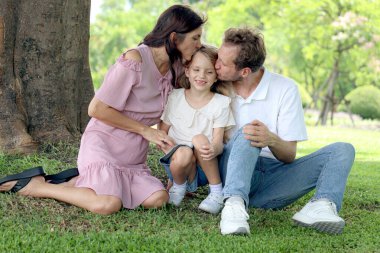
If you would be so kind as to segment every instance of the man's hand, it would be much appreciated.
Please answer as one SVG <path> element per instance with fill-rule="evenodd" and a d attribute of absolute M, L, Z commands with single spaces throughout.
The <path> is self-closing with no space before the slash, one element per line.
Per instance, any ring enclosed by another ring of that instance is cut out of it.
<path fill-rule="evenodd" d="M 269 146 L 269 147 L 273 145 L 275 141 L 275 137 L 277 137 L 272 133 L 270 132 L 266 125 L 258 120 L 255 120 L 248 124 L 243 127 L 243 132 L 245 135 L 246 139 L 251 141 L 251 145 L 255 147 L 258 147 L 263 148 Z"/>
<path fill-rule="evenodd" d="M 261 148 L 268 147 L 276 158 L 281 161 L 287 163 L 294 161 L 296 155 L 297 141 L 284 141 L 274 133 L 270 132 L 266 125 L 261 122 L 257 120 L 255 120 L 243 127 L 243 131 L 246 139 L 251 141 L 252 146 Z"/>

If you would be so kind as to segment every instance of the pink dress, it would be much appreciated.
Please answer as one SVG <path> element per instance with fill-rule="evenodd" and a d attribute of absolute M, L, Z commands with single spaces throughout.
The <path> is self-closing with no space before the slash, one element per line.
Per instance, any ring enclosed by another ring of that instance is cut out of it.
<path fill-rule="evenodd" d="M 133 210 L 152 194 L 157 191 L 165 189 L 158 178 L 153 177 L 146 163 L 149 142 L 140 135 L 108 125 L 92 117 L 82 137 L 78 160 L 79 177 L 76 184 L 77 187 L 84 187 L 92 189 L 99 195 L 108 195 L 115 196 L 121 199 L 124 207 Z M 163 77 L 154 62 L 150 48 L 145 45 L 141 45 L 137 48 L 142 58 L 142 62 L 122 59 L 124 55 L 120 56 L 116 62 L 109 70 L 100 89 L 96 92 L 95 97 L 131 118 L 144 124 L 151 126 L 159 123 L 168 95 L 172 88 L 171 83 L 172 75 L 169 70 Z"/>

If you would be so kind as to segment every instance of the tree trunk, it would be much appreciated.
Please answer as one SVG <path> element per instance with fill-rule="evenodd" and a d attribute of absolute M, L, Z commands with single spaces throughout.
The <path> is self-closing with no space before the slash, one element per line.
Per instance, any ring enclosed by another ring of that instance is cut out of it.
<path fill-rule="evenodd" d="M 43 2 L 35 0 L 0 0 L 0 101 L 1 105 L 0 114 L 0 151 L 8 153 L 27 153 L 35 151 L 40 143 L 46 142 L 69 141 L 78 140 L 88 121 L 87 106 L 94 93 L 88 60 L 90 0 L 44 0 Z"/>
<path fill-rule="evenodd" d="M 334 88 L 339 76 L 339 61 L 340 57 L 339 57 L 335 60 L 334 65 L 332 71 L 328 79 L 327 84 L 327 92 L 326 96 L 324 100 L 323 106 L 318 119 L 317 124 L 320 123 L 324 126 L 327 122 L 327 117 L 329 112 L 333 113 L 334 103 Z"/>

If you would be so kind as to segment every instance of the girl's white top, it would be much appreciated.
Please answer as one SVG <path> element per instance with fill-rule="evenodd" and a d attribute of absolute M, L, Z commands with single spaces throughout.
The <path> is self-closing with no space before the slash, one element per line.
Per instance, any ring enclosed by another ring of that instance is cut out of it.
<path fill-rule="evenodd" d="M 185 95 L 185 89 L 182 88 L 173 90 L 169 96 L 164 112 L 161 117 L 161 120 L 166 124 L 171 126 L 169 130 L 168 135 L 176 141 L 176 144 L 184 144 L 193 147 L 192 142 L 193 137 L 198 134 L 205 134 L 211 143 L 212 141 L 213 128 L 230 128 L 235 125 L 235 122 L 230 107 L 231 100 L 229 97 L 215 93 L 212 99 L 204 106 L 198 109 L 194 109 L 187 101 Z"/>

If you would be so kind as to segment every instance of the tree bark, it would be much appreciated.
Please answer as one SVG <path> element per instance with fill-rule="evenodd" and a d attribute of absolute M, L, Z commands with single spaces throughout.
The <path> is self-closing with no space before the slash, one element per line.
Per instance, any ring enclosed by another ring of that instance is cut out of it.
<path fill-rule="evenodd" d="M 327 117 L 330 110 L 333 115 L 334 103 L 334 88 L 339 76 L 339 63 L 340 57 L 339 57 L 335 60 L 334 65 L 332 71 L 328 79 L 327 84 L 327 92 L 326 96 L 324 100 L 323 106 L 321 111 L 317 122 L 316 125 L 319 123 L 324 126 L 327 122 Z"/>
<path fill-rule="evenodd" d="M 0 151 L 8 153 L 27 153 L 35 151 L 40 143 L 78 140 L 88 121 L 87 106 L 94 93 L 88 59 L 90 0 L 44 0 L 43 2 L 35 0 L 0 0 L 0 101 L 1 105 L 0 114 Z"/>

